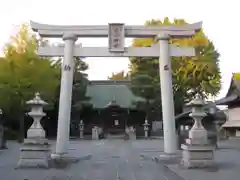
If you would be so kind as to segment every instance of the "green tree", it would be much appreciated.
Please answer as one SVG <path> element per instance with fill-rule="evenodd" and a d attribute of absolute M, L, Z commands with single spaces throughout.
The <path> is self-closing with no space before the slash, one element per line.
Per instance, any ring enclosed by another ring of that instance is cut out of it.
<path fill-rule="evenodd" d="M 79 118 L 79 116 L 84 105 L 89 105 L 88 102 L 88 101 L 90 98 L 86 96 L 87 87 L 88 83 L 89 83 L 87 74 L 85 73 L 84 73 L 88 68 L 89 67 L 87 63 L 78 57 L 75 57 L 74 60 L 75 64 L 74 69 L 73 86 L 72 93 L 72 118 L 75 119 Z M 57 115 L 58 106 L 59 101 L 60 89 L 60 84 L 58 88 L 58 92 L 56 95 L 55 110 L 56 108 L 56 117 Z M 61 67 L 62 61 L 63 63 L 63 58 L 60 57 L 55 63 L 56 66 Z M 59 81 L 61 78 L 61 76 L 59 76 Z"/>
<path fill-rule="evenodd" d="M 58 68 L 56 68 L 48 58 L 40 58 L 36 53 L 37 47 L 42 43 L 47 43 L 41 40 L 37 39 L 35 35 L 30 31 L 28 25 L 22 25 L 19 30 L 19 31 L 15 36 L 11 37 L 10 42 L 6 45 L 4 53 L 4 58 L 0 62 L 0 107 L 3 109 L 5 114 L 12 117 L 13 115 L 20 123 L 21 140 L 23 139 L 24 125 L 24 111 L 26 107 L 26 101 L 32 99 L 35 92 L 40 92 L 43 99 L 48 100 L 46 101 L 51 102 L 54 98 L 59 81 L 58 77 L 60 72 Z"/>
<path fill-rule="evenodd" d="M 89 82 L 88 79 L 88 75 L 85 73 L 84 72 L 88 69 L 88 65 L 83 60 L 78 57 L 75 57 L 75 67 L 73 83 L 73 98 L 72 102 L 73 108 L 73 112 L 79 114 L 78 112 L 82 110 L 83 106 L 87 104 L 87 103 L 90 98 L 86 96 L 87 87 Z"/>
<path fill-rule="evenodd" d="M 171 59 L 173 76 L 173 87 L 176 113 L 180 112 L 185 101 L 191 99 L 198 93 L 205 97 L 210 95 L 214 96 L 217 95 L 220 89 L 220 79 L 221 79 L 219 67 L 219 54 L 216 50 L 213 44 L 206 36 L 202 30 L 193 37 L 180 39 L 176 38 L 170 39 L 170 43 L 183 47 L 184 46 L 193 46 L 196 50 L 196 57 L 172 57 Z M 160 105 L 155 107 L 161 106 L 159 68 L 159 62 L 158 58 L 130 58 L 130 73 L 133 93 L 146 99 L 150 99 L 154 103 Z M 162 26 L 168 25 L 179 26 L 187 24 L 186 20 L 176 19 L 172 22 L 166 17 L 163 21 L 159 20 L 151 20 L 146 22 L 145 26 Z M 144 39 L 140 38 L 138 39 L 134 39 L 132 46 L 139 47 L 143 46 L 148 47 L 156 43 L 157 43 L 154 38 Z"/>

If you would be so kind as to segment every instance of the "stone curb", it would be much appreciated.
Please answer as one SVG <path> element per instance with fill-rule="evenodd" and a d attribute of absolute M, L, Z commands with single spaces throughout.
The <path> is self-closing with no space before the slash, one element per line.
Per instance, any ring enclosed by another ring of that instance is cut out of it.
<path fill-rule="evenodd" d="M 173 180 L 171 179 L 178 180 L 186 180 L 185 178 L 181 176 L 170 168 L 169 168 L 167 164 L 166 165 L 162 159 L 161 161 L 161 158 L 155 156 L 151 156 L 144 154 L 140 154 L 140 155 L 143 159 L 150 160 L 154 161 L 155 162 L 159 165 L 160 165 L 160 167 L 163 173 L 164 178 L 167 180 Z M 175 163 L 170 163 L 172 164 L 176 164 L 176 160 Z"/>

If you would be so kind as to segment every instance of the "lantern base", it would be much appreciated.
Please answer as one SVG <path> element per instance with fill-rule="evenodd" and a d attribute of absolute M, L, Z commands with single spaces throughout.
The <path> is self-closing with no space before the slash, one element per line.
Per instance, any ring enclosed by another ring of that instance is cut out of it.
<path fill-rule="evenodd" d="M 48 163 L 50 158 L 50 152 L 49 145 L 46 139 L 40 139 L 34 138 L 36 139 L 30 138 L 24 140 L 24 144 L 23 146 L 20 150 L 20 159 L 17 165 L 17 168 L 47 168 L 49 167 Z"/>
<path fill-rule="evenodd" d="M 210 145 L 198 145 L 186 144 L 182 144 L 181 147 L 183 151 L 182 152 L 182 158 L 181 165 L 186 168 L 211 168 L 215 166 L 214 159 L 214 151 L 215 147 Z"/>
<path fill-rule="evenodd" d="M 44 129 L 40 128 L 30 128 L 27 132 L 27 137 L 29 138 L 33 138 L 38 137 L 45 138 L 45 133 Z"/>

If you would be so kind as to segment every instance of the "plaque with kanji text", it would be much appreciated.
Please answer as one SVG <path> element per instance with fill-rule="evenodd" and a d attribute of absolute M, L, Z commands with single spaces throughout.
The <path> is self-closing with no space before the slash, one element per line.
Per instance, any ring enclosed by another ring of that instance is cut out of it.
<path fill-rule="evenodd" d="M 109 24 L 109 36 L 108 34 L 109 42 L 109 51 L 112 52 L 124 52 L 124 24 L 116 23 L 112 24 Z"/>

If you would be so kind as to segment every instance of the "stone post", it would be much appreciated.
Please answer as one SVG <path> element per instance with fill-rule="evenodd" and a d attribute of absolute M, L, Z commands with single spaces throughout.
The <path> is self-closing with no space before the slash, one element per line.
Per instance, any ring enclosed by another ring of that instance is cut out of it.
<path fill-rule="evenodd" d="M 84 137 L 84 125 L 83 120 L 80 120 L 79 126 L 80 134 L 80 139 L 83 139 Z"/>
<path fill-rule="evenodd" d="M 222 128 L 221 127 L 222 122 L 218 120 L 214 121 L 214 122 L 216 130 L 216 137 L 217 135 L 216 140 L 216 148 L 218 148 L 218 143 L 223 137 L 222 133 L 221 132 Z"/>
<path fill-rule="evenodd" d="M 161 89 L 162 109 L 163 122 L 164 140 L 164 152 L 166 156 L 170 155 L 171 156 L 175 154 L 176 154 L 177 147 L 176 134 L 175 124 L 174 107 L 173 94 L 172 83 L 172 79 L 171 62 L 170 55 L 169 40 L 170 36 L 168 34 L 162 33 L 164 34 L 159 34 L 158 37 L 160 48 L 159 68 Z"/>
<path fill-rule="evenodd" d="M 201 121 L 206 115 L 203 108 L 205 104 L 204 100 L 199 96 L 197 96 L 197 98 L 192 101 L 187 105 L 191 107 L 192 107 L 192 113 L 189 115 L 193 118 L 194 122 L 194 123 L 192 127 L 189 132 L 189 139 L 186 139 L 186 140 L 185 144 L 182 144 L 181 147 L 183 149 L 182 154 L 182 165 L 187 168 L 199 168 L 212 167 L 214 164 L 214 151 L 215 147 L 209 144 L 207 132 L 203 126 Z"/>
<path fill-rule="evenodd" d="M 73 76 L 74 70 L 74 62 L 73 58 L 74 52 L 74 45 L 77 38 L 74 34 L 64 34 L 63 37 L 64 42 L 65 40 L 64 54 L 64 58 L 62 67 L 61 82 L 60 94 L 59 105 L 58 126 L 57 135 L 56 149 L 56 153 L 51 155 L 53 159 L 57 159 L 59 158 L 63 155 L 68 153 L 68 145 L 70 129 L 70 117 L 71 113 L 72 93 Z"/>
<path fill-rule="evenodd" d="M 129 139 L 132 140 L 136 140 L 136 129 L 132 126 L 130 126 L 129 129 Z"/>
<path fill-rule="evenodd" d="M 96 126 L 95 125 L 92 129 L 92 140 L 99 140 L 99 128 Z"/>
<path fill-rule="evenodd" d="M 47 104 L 47 103 L 42 100 L 39 93 L 36 93 L 34 99 L 29 101 L 27 101 L 27 104 L 31 106 L 31 111 L 27 114 L 33 118 L 33 123 L 27 132 L 27 139 L 24 140 L 23 148 L 20 149 L 20 159 L 18 163 L 18 168 L 25 168 L 29 167 L 40 168 L 48 168 L 49 153 L 50 149 L 48 147 L 48 142 L 46 138 L 45 140 L 45 132 L 40 123 L 40 120 L 46 115 L 43 111 L 43 106 Z"/>
<path fill-rule="evenodd" d="M 148 120 L 146 118 L 144 125 L 143 123 L 144 129 L 144 136 L 147 140 L 148 136 L 148 132 L 149 128 Z"/>

